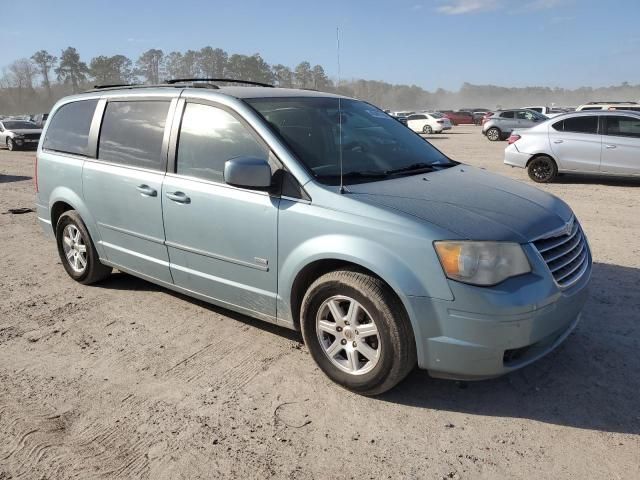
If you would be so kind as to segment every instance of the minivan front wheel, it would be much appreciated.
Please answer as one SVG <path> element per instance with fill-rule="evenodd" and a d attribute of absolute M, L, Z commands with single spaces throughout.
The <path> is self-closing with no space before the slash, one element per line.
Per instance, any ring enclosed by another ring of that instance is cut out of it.
<path fill-rule="evenodd" d="M 554 179 L 558 174 L 556 162 L 548 156 L 543 155 L 535 158 L 530 161 L 527 169 L 530 179 L 537 183 L 547 183 Z"/>
<path fill-rule="evenodd" d="M 491 141 L 496 141 L 500 140 L 501 134 L 500 130 L 494 127 L 489 129 L 486 133 L 486 137 Z"/>
<path fill-rule="evenodd" d="M 364 395 L 376 395 L 384 392 L 396 385 L 409 373 L 416 363 L 416 350 L 412 329 L 403 306 L 386 284 L 378 278 L 356 270 L 347 269 L 330 272 L 317 279 L 309 288 L 303 300 L 301 310 L 301 327 L 305 343 L 315 361 L 327 376 L 345 388 Z"/>
<path fill-rule="evenodd" d="M 111 273 L 112 268 L 104 265 L 100 262 L 94 245 L 84 223 L 78 213 L 74 210 L 70 210 L 63 213 L 58 220 L 56 227 L 56 238 L 60 259 L 66 271 L 70 277 L 82 284 L 89 284 L 97 282 L 107 277 Z"/>

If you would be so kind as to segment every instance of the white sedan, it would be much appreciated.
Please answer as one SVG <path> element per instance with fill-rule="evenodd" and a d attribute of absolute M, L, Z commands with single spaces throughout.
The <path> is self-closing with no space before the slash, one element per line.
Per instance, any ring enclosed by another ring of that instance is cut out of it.
<path fill-rule="evenodd" d="M 559 173 L 578 173 L 614 175 L 640 176 L 640 112 L 621 111 L 592 111 L 571 113 L 552 118 L 526 130 L 514 130 L 509 138 L 509 145 L 505 150 L 504 163 L 515 167 L 526 168 L 531 179 L 539 183 L 549 182 Z"/>
<path fill-rule="evenodd" d="M 433 133 L 441 133 L 442 131 L 451 129 L 451 124 L 450 120 L 440 113 L 430 113 L 425 112 L 409 115 L 407 118 L 407 124 L 409 128 L 418 133 L 430 134 Z"/>

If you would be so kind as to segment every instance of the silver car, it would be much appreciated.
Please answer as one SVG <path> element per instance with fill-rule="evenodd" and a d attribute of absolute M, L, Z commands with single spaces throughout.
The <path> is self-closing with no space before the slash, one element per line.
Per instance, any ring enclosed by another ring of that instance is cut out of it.
<path fill-rule="evenodd" d="M 546 116 L 532 110 L 522 109 L 514 109 L 510 110 L 500 110 L 494 113 L 483 125 L 482 132 L 490 141 L 494 141 L 503 140 L 509 137 L 510 133 L 515 129 L 522 129 L 531 127 L 542 121 L 547 120 Z"/>
<path fill-rule="evenodd" d="M 61 100 L 53 109 L 37 153 L 37 216 L 44 230 L 55 239 L 62 263 L 69 276 L 83 285 L 105 280 L 114 268 L 187 295 L 291 329 L 300 330 L 313 360 L 336 383 L 361 394 L 376 395 L 394 386 L 417 365 L 437 377 L 478 379 L 502 375 L 531 363 L 559 345 L 577 325 L 587 293 L 592 261 L 586 238 L 572 210 L 560 199 L 520 183 L 450 160 L 428 142 L 374 106 L 354 99 L 314 91 L 259 87 L 224 87 L 192 88 L 192 83 L 157 86 L 101 89 Z"/>
<path fill-rule="evenodd" d="M 558 173 L 575 173 L 640 176 L 640 113 L 629 111 L 586 111 L 588 112 L 566 114 L 549 120 L 527 130 L 513 132 L 509 140 L 510 145 L 506 148 L 504 163 L 515 167 L 526 168 L 531 179 L 539 183 L 549 182 L 555 178 Z"/>
<path fill-rule="evenodd" d="M 38 144 L 42 131 L 40 127 L 31 121 L 19 120 L 2 120 L 0 123 L 0 145 L 5 147 L 12 151 L 21 148 L 36 148 Z"/>

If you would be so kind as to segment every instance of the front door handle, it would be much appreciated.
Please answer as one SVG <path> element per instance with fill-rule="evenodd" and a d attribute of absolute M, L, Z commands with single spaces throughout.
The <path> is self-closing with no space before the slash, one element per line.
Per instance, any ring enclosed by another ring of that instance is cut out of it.
<path fill-rule="evenodd" d="M 612 145 L 609 144 L 605 145 L 605 148 L 608 149 L 615 149 L 616 147 L 616 145 Z"/>
<path fill-rule="evenodd" d="M 559 140 L 554 140 L 554 142 L 555 144 L 559 144 L 563 143 L 563 140 L 557 139 Z"/>
<path fill-rule="evenodd" d="M 157 191 L 154 189 L 145 184 L 141 184 L 143 185 L 138 185 L 136 188 L 142 195 L 147 196 L 153 197 L 157 196 Z"/>
<path fill-rule="evenodd" d="M 178 203 L 189 204 L 191 200 L 185 193 L 180 191 L 175 191 L 177 192 L 168 192 L 166 193 L 166 197 L 171 200 Z"/>

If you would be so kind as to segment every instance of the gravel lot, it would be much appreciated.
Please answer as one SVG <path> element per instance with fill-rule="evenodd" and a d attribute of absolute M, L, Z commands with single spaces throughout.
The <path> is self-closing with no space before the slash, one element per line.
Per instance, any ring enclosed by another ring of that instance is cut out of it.
<path fill-rule="evenodd" d="M 640 478 L 640 181 L 563 176 L 555 183 L 541 188 L 565 199 L 577 213 L 590 240 L 595 262 L 590 298 L 581 324 L 563 346 L 531 367 L 496 380 L 465 384 L 433 379 L 418 370 L 394 390 L 378 398 L 361 398 L 334 385 L 316 368 L 297 334 L 201 303 L 118 272 L 101 285 L 86 287 L 72 282 L 61 267 L 53 241 L 42 236 L 34 214 L 0 214 L 0 479 L 65 478 L 288 478 L 292 479 L 359 478 L 577 478 Z M 459 126 L 450 133 L 431 136 L 432 143 L 456 159 L 526 182 L 526 172 L 502 165 L 504 142 L 489 143 L 476 127 Z M 33 207 L 33 153 L 0 151 L 0 213 L 15 207 Z"/>

